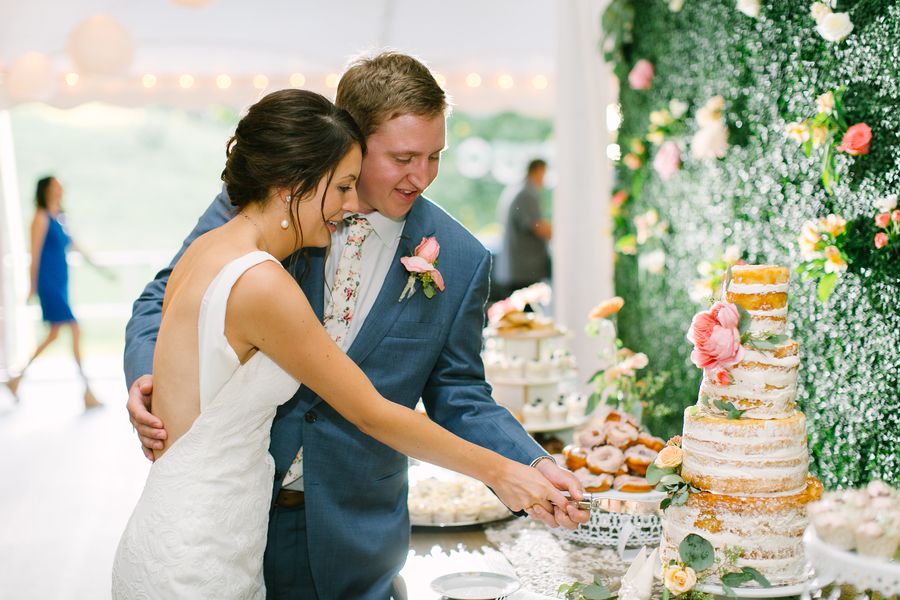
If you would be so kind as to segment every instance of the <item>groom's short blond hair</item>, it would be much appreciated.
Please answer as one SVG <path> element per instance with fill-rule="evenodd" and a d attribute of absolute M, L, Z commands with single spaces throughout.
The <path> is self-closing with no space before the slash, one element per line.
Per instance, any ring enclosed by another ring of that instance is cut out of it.
<path fill-rule="evenodd" d="M 383 51 L 375 55 L 359 57 L 351 62 L 339 81 L 335 102 L 337 106 L 348 111 L 355 120 L 366 138 L 373 133 L 384 123 L 405 113 L 430 118 L 447 114 L 450 106 L 448 98 L 426 65 L 412 56 L 393 51 Z"/>

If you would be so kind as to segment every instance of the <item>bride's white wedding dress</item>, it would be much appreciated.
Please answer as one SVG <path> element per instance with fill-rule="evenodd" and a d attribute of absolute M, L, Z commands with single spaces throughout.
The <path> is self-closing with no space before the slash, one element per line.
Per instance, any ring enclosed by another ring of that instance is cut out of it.
<path fill-rule="evenodd" d="M 112 594 L 114 599 L 158 599 L 192 598 L 239 599 L 264 597 L 263 563 L 274 469 L 273 460 L 268 452 L 270 430 L 277 407 L 291 398 L 300 384 L 262 352 L 257 352 L 242 366 L 224 334 L 226 304 L 233 285 L 246 270 L 274 257 L 258 250 L 227 263 L 205 291 L 198 322 L 199 348 L 200 414 L 191 427 L 152 466 L 141 497 L 129 521 L 118 548 L 113 567 Z"/>

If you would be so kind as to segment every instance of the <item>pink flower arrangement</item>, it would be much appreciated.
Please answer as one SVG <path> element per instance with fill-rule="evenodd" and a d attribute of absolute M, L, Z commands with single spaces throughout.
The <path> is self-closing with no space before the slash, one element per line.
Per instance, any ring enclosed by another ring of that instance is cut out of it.
<path fill-rule="evenodd" d="M 893 198 L 879 200 L 875 204 L 876 208 L 880 211 L 874 218 L 874 222 L 877 228 L 883 231 L 876 232 L 873 241 L 875 248 L 879 250 L 890 245 L 892 249 L 897 249 L 900 238 L 900 209 L 896 209 L 896 200 Z"/>
<path fill-rule="evenodd" d="M 709 311 L 703 311 L 694 315 L 687 338 L 695 346 L 691 354 L 691 360 L 699 368 L 712 370 L 734 366 L 743 359 L 744 349 L 741 344 L 741 335 L 739 331 L 740 314 L 736 306 L 727 302 L 719 301 L 714 304 Z"/>
<path fill-rule="evenodd" d="M 415 248 L 413 256 L 403 257 L 399 260 L 410 274 L 406 287 L 401 294 L 400 301 L 411 296 L 415 290 L 415 282 L 417 278 L 421 281 L 424 293 L 429 299 L 435 295 L 434 286 L 443 292 L 445 288 L 443 277 L 435 265 L 440 252 L 440 246 L 435 237 L 423 237 L 419 245 Z"/>
<path fill-rule="evenodd" d="M 647 90 L 651 88 L 652 83 L 655 73 L 652 63 L 645 59 L 640 59 L 633 67 L 628 76 L 629 85 L 632 89 L 639 90 Z"/>
<path fill-rule="evenodd" d="M 869 148 L 872 138 L 872 132 L 870 127 L 865 123 L 858 123 L 848 128 L 842 138 L 841 143 L 836 150 L 855 156 L 869 154 Z"/>
<path fill-rule="evenodd" d="M 661 145 L 654 159 L 653 164 L 654 168 L 663 180 L 668 180 L 680 170 L 681 166 L 681 158 L 680 151 L 677 144 L 672 141 L 667 141 Z"/>

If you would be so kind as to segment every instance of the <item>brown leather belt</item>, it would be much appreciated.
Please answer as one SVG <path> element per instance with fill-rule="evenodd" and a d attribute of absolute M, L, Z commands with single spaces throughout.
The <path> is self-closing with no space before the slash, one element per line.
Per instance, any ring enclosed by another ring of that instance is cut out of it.
<path fill-rule="evenodd" d="M 276 505 L 283 508 L 296 508 L 305 505 L 305 496 L 303 491 L 298 491 L 286 489 L 280 489 L 276 497 L 275 502 Z"/>

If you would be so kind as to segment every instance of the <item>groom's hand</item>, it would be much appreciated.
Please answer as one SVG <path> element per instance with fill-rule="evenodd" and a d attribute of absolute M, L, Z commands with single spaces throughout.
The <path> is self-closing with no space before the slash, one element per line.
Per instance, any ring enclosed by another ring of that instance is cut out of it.
<path fill-rule="evenodd" d="M 590 517 L 590 512 L 579 508 L 575 502 L 571 502 L 564 508 L 555 506 L 552 514 L 539 505 L 526 510 L 530 517 L 540 521 L 551 527 L 563 526 L 573 531 L 579 524 L 587 523 Z M 558 489 L 569 492 L 570 497 L 576 502 L 581 500 L 583 496 L 583 488 L 580 482 L 571 472 L 561 469 L 554 460 L 539 460 L 534 467 Z"/>
<path fill-rule="evenodd" d="M 134 381 L 129 391 L 127 407 L 131 422 L 140 440 L 145 457 L 152 461 L 154 460 L 153 450 L 162 450 L 167 435 L 161 420 L 149 412 L 152 398 L 152 375 L 147 374 L 140 377 Z"/>

